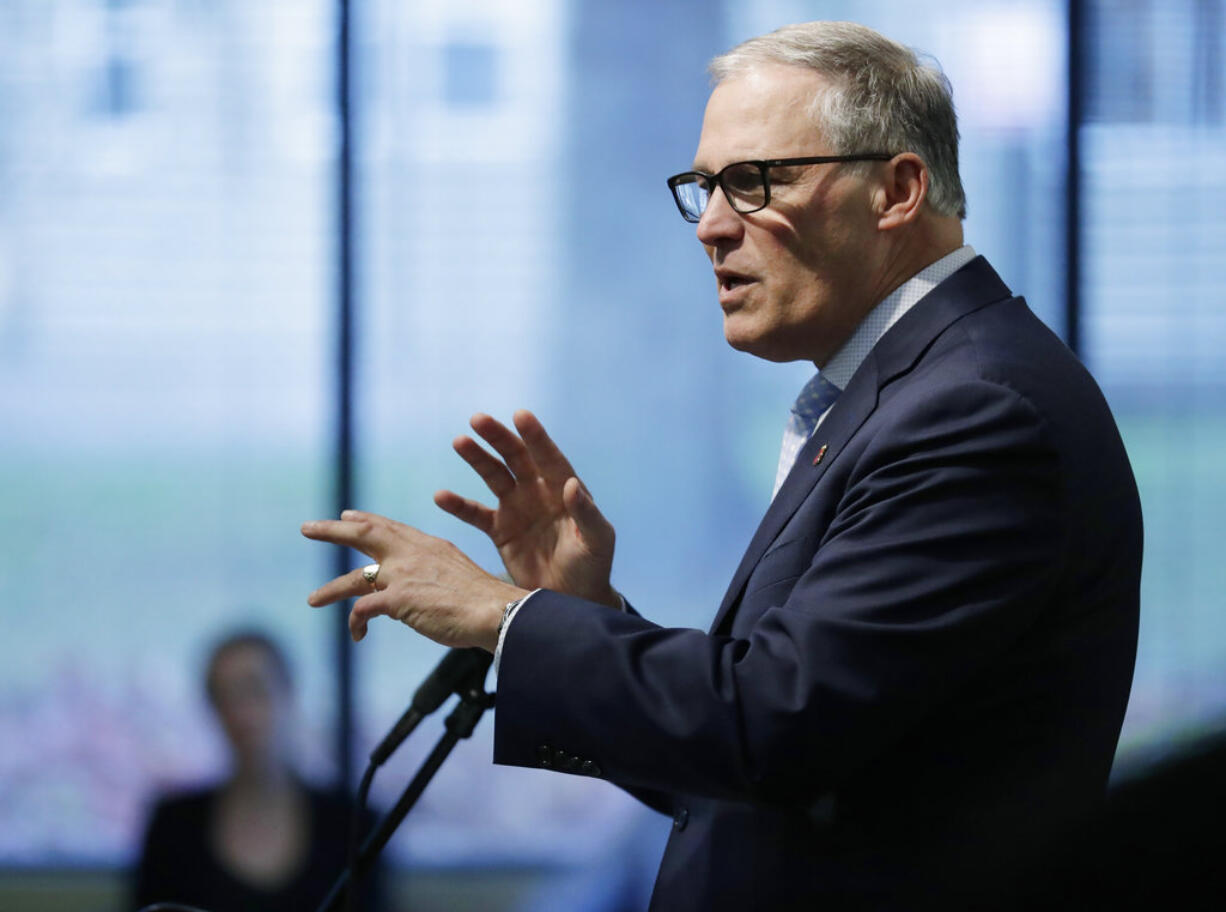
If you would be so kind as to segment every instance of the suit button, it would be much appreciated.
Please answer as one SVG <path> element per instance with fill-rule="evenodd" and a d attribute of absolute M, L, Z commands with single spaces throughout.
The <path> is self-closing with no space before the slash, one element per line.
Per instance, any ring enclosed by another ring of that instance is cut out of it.
<path fill-rule="evenodd" d="M 565 770 L 567 762 L 568 756 L 562 749 L 556 749 L 553 754 L 552 762 L 555 769 L 560 770 Z"/>
<path fill-rule="evenodd" d="M 538 762 L 541 767 L 547 769 L 552 768 L 553 764 L 552 760 L 553 756 L 553 752 L 548 745 L 541 745 L 537 750 Z"/>
<path fill-rule="evenodd" d="M 689 813 L 687 808 L 681 807 L 676 812 L 674 816 L 673 825 L 674 829 L 678 831 L 684 830 L 688 823 Z"/>
<path fill-rule="evenodd" d="M 584 761 L 581 767 L 581 772 L 586 775 L 597 777 L 601 776 L 601 769 L 597 764 L 590 760 L 588 761 Z"/>
<path fill-rule="evenodd" d="M 581 761 L 579 757 L 574 755 L 568 755 L 565 760 L 565 764 L 563 768 L 566 772 L 574 773 L 578 771 Z"/>

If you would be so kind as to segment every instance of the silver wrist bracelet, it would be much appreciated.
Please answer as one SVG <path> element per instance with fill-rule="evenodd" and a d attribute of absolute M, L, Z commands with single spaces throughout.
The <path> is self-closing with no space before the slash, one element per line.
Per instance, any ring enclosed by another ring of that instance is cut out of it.
<path fill-rule="evenodd" d="M 502 635 L 510 617 L 514 610 L 520 606 L 527 597 L 527 595 L 506 604 L 497 630 L 497 636 L 500 641 Z"/>

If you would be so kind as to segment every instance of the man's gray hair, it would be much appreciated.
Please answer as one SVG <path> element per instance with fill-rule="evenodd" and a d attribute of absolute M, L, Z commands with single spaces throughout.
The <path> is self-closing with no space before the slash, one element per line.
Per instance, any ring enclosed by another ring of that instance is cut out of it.
<path fill-rule="evenodd" d="M 809 67 L 830 81 L 831 88 L 814 97 L 811 113 L 836 154 L 914 152 L 925 162 L 931 174 L 927 202 L 938 214 L 966 218 L 966 201 L 958 169 L 958 132 L 950 83 L 935 63 L 923 63 L 914 51 L 856 23 L 819 21 L 788 26 L 748 40 L 712 60 L 708 68 L 716 84 L 761 65 L 773 63 Z"/>

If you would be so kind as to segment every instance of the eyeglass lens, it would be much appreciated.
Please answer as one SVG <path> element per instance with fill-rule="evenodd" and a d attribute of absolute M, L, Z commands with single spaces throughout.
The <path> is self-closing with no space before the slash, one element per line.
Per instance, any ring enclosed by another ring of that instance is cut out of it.
<path fill-rule="evenodd" d="M 715 178 L 721 182 L 732 208 L 745 214 L 761 208 L 766 204 L 766 185 L 762 169 L 752 163 L 738 163 L 726 168 Z M 712 181 L 700 174 L 692 173 L 686 175 L 674 185 L 674 190 L 687 218 L 695 222 L 701 217 L 709 201 Z"/>

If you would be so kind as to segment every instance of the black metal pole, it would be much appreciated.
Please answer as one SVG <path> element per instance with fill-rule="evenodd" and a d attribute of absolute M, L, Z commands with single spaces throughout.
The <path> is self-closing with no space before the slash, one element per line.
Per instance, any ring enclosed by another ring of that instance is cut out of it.
<path fill-rule="evenodd" d="M 350 60 L 351 34 L 351 13 L 349 0 L 338 0 L 337 61 L 336 79 L 339 138 L 337 184 L 337 263 L 336 436 L 334 491 L 334 515 L 354 505 L 353 460 L 353 196 Z M 352 748 L 353 742 L 353 656 L 347 621 L 350 604 L 346 602 L 336 616 L 335 653 L 338 682 L 338 704 L 335 748 L 339 783 L 346 792 L 351 788 L 353 776 Z M 335 552 L 335 571 L 338 575 L 350 571 L 353 558 L 348 549 L 338 547 Z"/>
<path fill-rule="evenodd" d="M 485 672 L 483 668 L 479 673 L 475 673 L 469 686 L 461 691 L 461 699 L 445 722 L 445 731 L 395 805 L 369 835 L 363 844 L 354 862 L 342 872 L 318 907 L 317 912 L 335 912 L 345 897 L 352 895 L 361 879 L 373 865 L 381 852 L 458 742 L 471 736 L 483 713 L 494 705 L 494 696 L 484 692 L 482 683 Z"/>
<path fill-rule="evenodd" d="M 1066 130 L 1067 152 L 1066 166 L 1065 251 L 1066 272 L 1064 338 L 1071 350 L 1081 356 L 1081 303 L 1080 299 L 1082 242 L 1081 187 L 1082 170 L 1080 129 L 1084 119 L 1085 79 L 1084 61 L 1087 44 L 1085 33 L 1085 0 L 1068 0 L 1067 41 L 1067 117 Z"/>

